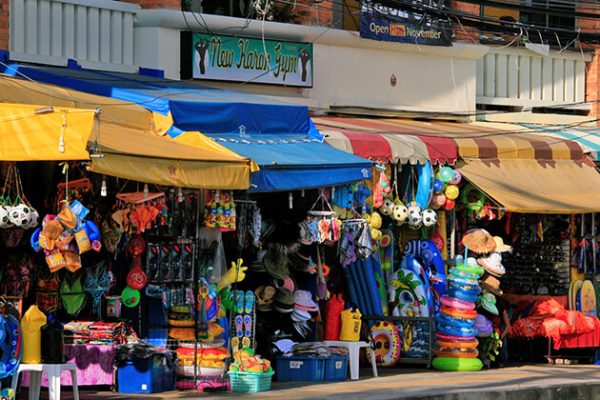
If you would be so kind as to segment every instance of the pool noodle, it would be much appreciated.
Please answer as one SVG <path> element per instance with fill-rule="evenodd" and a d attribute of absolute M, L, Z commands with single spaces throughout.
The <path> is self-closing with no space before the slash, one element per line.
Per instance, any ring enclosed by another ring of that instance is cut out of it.
<path fill-rule="evenodd" d="M 367 306 L 362 293 L 361 288 L 360 281 L 356 275 L 355 266 L 356 261 L 347 266 L 351 277 L 351 281 L 353 282 L 355 288 L 355 292 L 357 297 L 357 305 L 362 314 L 368 314 Z"/>
<path fill-rule="evenodd" d="M 350 302 L 360 308 L 357 293 L 356 295 L 356 290 L 350 271 L 349 266 L 345 266 L 344 268 L 343 266 L 343 273 L 345 278 L 347 291 L 350 298 Z"/>

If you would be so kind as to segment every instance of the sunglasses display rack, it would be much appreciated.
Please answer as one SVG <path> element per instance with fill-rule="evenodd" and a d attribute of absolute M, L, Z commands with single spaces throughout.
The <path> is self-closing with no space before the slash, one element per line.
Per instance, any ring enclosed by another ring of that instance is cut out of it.
<path fill-rule="evenodd" d="M 503 290 L 515 289 L 518 294 L 553 295 L 558 296 L 567 294 L 570 281 L 570 244 L 568 240 L 549 239 L 543 242 L 515 243 L 512 254 L 508 253 L 502 257 L 506 270 L 502 286 Z"/>

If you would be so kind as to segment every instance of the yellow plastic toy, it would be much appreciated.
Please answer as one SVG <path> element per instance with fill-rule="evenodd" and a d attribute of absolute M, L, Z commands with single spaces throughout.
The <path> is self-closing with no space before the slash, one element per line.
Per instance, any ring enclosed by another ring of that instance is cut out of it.
<path fill-rule="evenodd" d="M 245 273 L 249 267 L 243 265 L 243 259 L 239 258 L 236 263 L 232 262 L 231 264 L 232 266 L 221 279 L 218 284 L 218 291 L 220 291 L 224 288 L 233 284 L 234 283 L 239 283 L 245 279 Z"/>

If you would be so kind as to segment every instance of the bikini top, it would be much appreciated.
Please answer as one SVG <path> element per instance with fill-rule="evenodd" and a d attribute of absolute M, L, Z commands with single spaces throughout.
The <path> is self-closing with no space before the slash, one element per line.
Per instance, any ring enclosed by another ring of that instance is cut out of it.
<path fill-rule="evenodd" d="M 52 275 L 52 277 L 44 279 L 45 278 L 38 278 L 38 282 L 37 284 L 38 288 L 40 291 L 49 292 L 55 292 L 59 290 L 60 284 L 60 283 L 56 275 Z"/>

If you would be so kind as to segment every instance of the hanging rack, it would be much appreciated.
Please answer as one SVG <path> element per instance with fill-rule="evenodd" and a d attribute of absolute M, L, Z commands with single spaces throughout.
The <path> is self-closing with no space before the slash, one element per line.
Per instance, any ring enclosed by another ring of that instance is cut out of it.
<path fill-rule="evenodd" d="M 336 218 L 337 214 L 333 210 L 323 191 L 321 190 L 319 195 L 309 211 L 308 210 L 308 215 L 316 217 L 327 217 Z M 315 208 L 319 202 L 320 199 L 321 205 L 322 210 L 315 210 Z"/>

